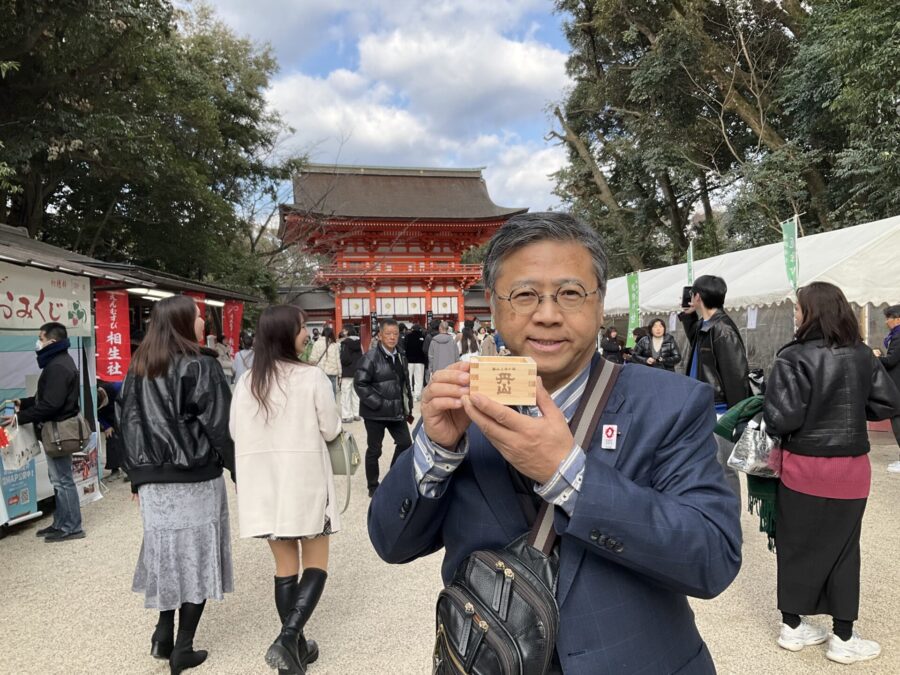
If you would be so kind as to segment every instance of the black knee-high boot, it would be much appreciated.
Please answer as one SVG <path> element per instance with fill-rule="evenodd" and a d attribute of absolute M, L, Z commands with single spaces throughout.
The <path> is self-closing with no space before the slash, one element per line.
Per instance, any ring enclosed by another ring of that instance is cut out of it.
<path fill-rule="evenodd" d="M 305 675 L 310 655 L 307 642 L 303 634 L 303 629 L 311 616 L 321 596 L 327 576 L 326 571 L 315 568 L 307 568 L 303 573 L 299 583 L 295 601 L 284 620 L 281 633 L 269 648 L 266 654 L 266 662 L 272 668 L 286 671 L 292 675 Z"/>
<path fill-rule="evenodd" d="M 204 662 L 208 655 L 206 650 L 193 650 L 193 640 L 205 606 L 205 602 L 197 604 L 184 602 L 179 610 L 179 622 L 177 634 L 170 660 L 170 675 L 177 675 L 184 670 L 198 666 Z"/>
<path fill-rule="evenodd" d="M 167 610 L 159 612 L 159 619 L 151 639 L 151 656 L 158 659 L 167 660 L 170 658 L 172 650 L 174 646 L 174 621 L 175 609 Z"/>
<path fill-rule="evenodd" d="M 282 625 L 296 602 L 298 584 L 297 576 L 281 577 L 275 576 L 274 580 L 275 602 L 278 614 L 281 621 Z M 306 642 L 306 665 L 316 661 L 319 655 L 319 649 L 317 643 L 313 640 L 308 639 Z"/>

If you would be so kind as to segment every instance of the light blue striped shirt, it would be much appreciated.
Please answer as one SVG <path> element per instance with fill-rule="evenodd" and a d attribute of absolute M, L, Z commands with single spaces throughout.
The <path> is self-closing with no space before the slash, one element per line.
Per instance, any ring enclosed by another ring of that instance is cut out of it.
<path fill-rule="evenodd" d="M 431 441 L 422 426 L 417 433 L 414 444 L 414 461 L 415 475 L 420 495 L 431 498 L 439 498 L 446 488 L 447 481 L 466 456 L 468 449 L 468 438 L 465 434 L 455 449 L 447 449 Z M 567 456 L 559 465 L 555 474 L 546 483 L 535 485 L 535 492 L 547 502 L 559 506 L 571 517 L 581 488 L 586 458 L 583 450 L 576 442 Z M 588 381 L 590 370 L 590 363 L 574 379 L 552 394 L 553 401 L 569 422 L 575 413 Z M 541 417 L 538 406 L 524 406 L 518 408 L 521 413 L 534 417 Z"/>

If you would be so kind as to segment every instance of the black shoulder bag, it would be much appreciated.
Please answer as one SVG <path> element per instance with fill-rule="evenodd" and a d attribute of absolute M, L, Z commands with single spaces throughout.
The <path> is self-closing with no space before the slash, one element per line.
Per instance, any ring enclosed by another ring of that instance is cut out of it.
<path fill-rule="evenodd" d="M 559 562 L 554 525 L 554 508 L 545 502 L 541 507 L 531 530 L 500 550 L 477 550 L 462 561 L 449 585 L 439 593 L 436 610 L 436 640 L 433 657 L 433 675 L 450 675 L 476 673 L 480 675 L 542 675 L 548 672 L 554 652 L 559 622 L 559 610 L 555 596 Z M 600 357 L 593 367 L 584 393 L 570 425 L 575 441 L 585 450 L 597 427 L 613 387 L 622 367 Z"/>

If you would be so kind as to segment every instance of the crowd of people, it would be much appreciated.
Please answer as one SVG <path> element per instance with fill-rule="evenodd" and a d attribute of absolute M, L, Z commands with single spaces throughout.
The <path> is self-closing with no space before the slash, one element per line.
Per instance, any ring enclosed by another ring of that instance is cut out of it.
<path fill-rule="evenodd" d="M 686 598 L 713 598 L 730 585 L 741 567 L 740 476 L 728 463 L 735 441 L 713 433 L 716 420 L 754 401 L 780 449 L 775 516 L 779 645 L 790 652 L 827 642 L 825 657 L 845 665 L 879 656 L 879 643 L 859 636 L 860 532 L 871 483 L 867 421 L 890 419 L 900 445 L 900 304 L 885 309 L 888 336 L 875 351 L 862 342 L 856 317 L 839 287 L 817 281 L 798 290 L 794 339 L 776 355 L 764 392 L 754 396 L 742 335 L 725 310 L 727 283 L 715 275 L 696 278 L 680 318 L 687 340 L 684 354 L 663 319 L 653 319 L 628 351 L 615 330 L 602 328 L 608 261 L 597 232 L 565 213 L 531 213 L 512 217 L 490 240 L 483 269 L 495 328 L 467 320 L 456 335 L 445 320 L 409 327 L 385 318 L 366 352 L 354 326 L 309 337 L 304 312 L 292 305 L 268 306 L 226 370 L 221 350 L 201 346 L 205 323 L 192 299 L 179 295 L 158 301 L 121 391 L 105 386 L 104 429 L 117 429 L 114 463 L 128 474 L 145 532 L 131 587 L 157 615 L 149 650 L 175 673 L 202 665 L 208 654 L 193 645 L 207 599 L 221 600 L 234 586 L 225 469 L 237 487 L 239 537 L 264 540 L 272 554 L 274 605 L 281 629 L 265 653 L 266 663 L 280 672 L 302 674 L 319 656 L 319 647 L 304 631 L 327 585 L 329 537 L 342 529 L 327 444 L 350 422 L 364 422 L 369 537 L 378 555 L 390 563 L 405 563 L 444 548 L 443 582 L 455 583 L 474 551 L 505 549 L 549 512 L 556 542 L 551 548 L 558 627 L 546 673 L 595 673 L 600 662 L 611 672 L 715 672 Z M 16 402 L 19 423 L 54 424 L 77 415 L 79 382 L 63 325 L 46 324 L 35 347 L 41 372 L 36 396 Z M 472 356 L 510 354 L 532 356 L 539 372 L 536 404 L 510 409 L 468 389 Z M 57 500 L 53 523 L 37 533 L 50 543 L 85 537 L 68 454 L 48 461 Z M 574 437 L 582 398 L 600 376 L 613 378 L 594 416 L 597 432 L 580 443 Z M 388 473 L 382 478 L 379 461 L 386 432 L 395 443 Z M 463 631 L 441 647 L 466 651 L 471 633 Z M 831 632 L 805 618 L 818 613 L 833 617 Z M 470 666 L 500 647 L 485 641 Z"/>

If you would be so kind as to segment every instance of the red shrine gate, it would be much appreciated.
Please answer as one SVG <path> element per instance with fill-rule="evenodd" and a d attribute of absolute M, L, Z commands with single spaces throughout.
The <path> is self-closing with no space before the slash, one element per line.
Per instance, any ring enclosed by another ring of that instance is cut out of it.
<path fill-rule="evenodd" d="M 483 243 L 510 217 L 528 209 L 499 207 L 491 201 L 480 169 L 444 169 L 309 165 L 294 181 L 294 204 L 281 207 L 281 236 L 315 253 L 330 256 L 332 263 L 320 269 L 316 281 L 330 289 L 334 299 L 333 324 L 338 332 L 346 321 L 360 324 L 362 338 L 367 344 L 373 322 L 380 317 L 392 317 L 400 321 L 425 325 L 428 316 L 455 322 L 465 318 L 464 291 L 481 280 L 481 265 L 461 264 L 462 253 Z"/>

